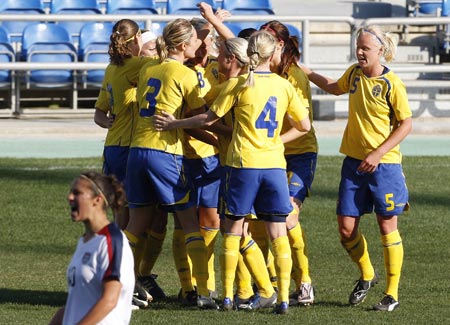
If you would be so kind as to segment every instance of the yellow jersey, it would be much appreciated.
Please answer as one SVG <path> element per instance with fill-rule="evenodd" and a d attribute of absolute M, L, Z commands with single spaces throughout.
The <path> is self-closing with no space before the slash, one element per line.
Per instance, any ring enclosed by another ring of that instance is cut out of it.
<path fill-rule="evenodd" d="M 358 65 L 354 64 L 349 68 L 338 81 L 338 85 L 342 91 L 349 93 L 349 105 L 348 120 L 341 144 L 340 148 L 340 152 L 355 159 L 363 160 L 368 154 L 379 147 L 389 136 L 393 128 L 397 126 L 397 121 L 402 121 L 412 116 L 408 100 L 405 86 L 398 76 L 385 67 L 383 74 L 372 78 L 366 77 Z M 399 149 L 399 145 L 397 145 L 383 156 L 380 163 L 401 163 L 401 154 Z"/>
<path fill-rule="evenodd" d="M 285 113 L 289 114 L 294 121 L 300 121 L 307 117 L 309 113 L 308 109 L 303 105 L 294 88 L 288 81 L 273 73 L 267 72 L 254 72 L 255 83 L 254 87 L 243 87 L 248 74 L 226 81 L 223 89 L 210 108 L 218 117 L 224 117 L 232 108 L 234 112 L 233 131 L 231 142 L 228 149 L 226 165 L 238 168 L 286 168 L 286 162 L 284 156 L 284 146 L 281 140 L 280 133 Z"/>

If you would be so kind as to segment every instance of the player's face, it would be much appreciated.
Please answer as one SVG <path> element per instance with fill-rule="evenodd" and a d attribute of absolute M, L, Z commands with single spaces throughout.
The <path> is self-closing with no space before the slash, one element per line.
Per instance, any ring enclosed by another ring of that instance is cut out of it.
<path fill-rule="evenodd" d="M 356 53 L 357 60 L 363 71 L 372 69 L 380 64 L 380 58 L 382 54 L 382 46 L 377 38 L 373 35 L 366 32 L 362 32 L 359 36 L 357 40 Z"/>
<path fill-rule="evenodd" d="M 139 53 L 143 56 L 153 57 L 158 55 L 156 48 L 156 40 L 152 40 L 147 42 L 142 46 L 141 53 Z"/>
<path fill-rule="evenodd" d="M 91 190 L 89 181 L 79 178 L 73 184 L 68 195 L 68 200 L 71 211 L 70 213 L 72 221 L 76 221 L 78 222 L 88 220 L 92 213 L 92 209 L 94 205 L 96 198 Z"/>
<path fill-rule="evenodd" d="M 217 57 L 218 63 L 218 68 L 219 72 L 223 74 L 227 74 L 227 73 L 230 69 L 231 62 L 230 55 L 226 47 L 226 42 L 222 41 L 219 48 L 219 53 Z"/>
<path fill-rule="evenodd" d="M 186 59 L 191 59 L 196 57 L 196 52 L 202 43 L 202 41 L 201 40 L 197 38 L 197 34 L 195 29 L 193 29 L 193 32 L 189 42 L 189 44 L 185 42 L 186 46 L 184 51 L 184 55 Z"/>

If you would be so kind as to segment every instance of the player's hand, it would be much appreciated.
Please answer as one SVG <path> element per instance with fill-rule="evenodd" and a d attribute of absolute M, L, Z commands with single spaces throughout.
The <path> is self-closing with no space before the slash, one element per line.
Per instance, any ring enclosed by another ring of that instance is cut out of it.
<path fill-rule="evenodd" d="M 172 129 L 171 123 L 176 120 L 174 116 L 166 112 L 162 111 L 159 115 L 154 115 L 153 118 L 153 124 L 156 130 L 159 131 L 166 131 Z"/>
<path fill-rule="evenodd" d="M 111 128 L 113 124 L 115 119 L 115 115 L 112 115 L 108 116 L 106 125 L 104 126 L 109 129 L 110 128 Z"/>
<path fill-rule="evenodd" d="M 361 163 L 358 167 L 358 172 L 363 173 L 374 173 L 376 170 L 379 164 L 382 157 L 382 156 L 375 150 L 366 156 L 366 157 Z"/>
<path fill-rule="evenodd" d="M 227 18 L 231 17 L 231 13 L 227 10 L 223 9 L 218 9 L 215 14 L 216 17 L 222 22 L 226 20 Z"/>
<path fill-rule="evenodd" d="M 211 18 L 214 18 L 214 13 L 212 8 L 208 3 L 204 2 L 201 2 L 197 4 L 197 8 L 198 6 L 200 10 L 200 13 L 202 16 L 204 18 L 209 21 L 210 21 Z"/>

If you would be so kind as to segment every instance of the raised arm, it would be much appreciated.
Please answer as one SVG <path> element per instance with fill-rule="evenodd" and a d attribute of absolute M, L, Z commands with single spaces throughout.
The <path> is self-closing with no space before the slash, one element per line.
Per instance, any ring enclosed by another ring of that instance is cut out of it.
<path fill-rule="evenodd" d="M 223 21 L 232 15 L 226 10 L 220 9 L 214 14 L 213 10 L 211 6 L 205 2 L 201 2 L 196 5 L 199 7 L 201 16 L 206 19 L 217 32 L 223 39 L 228 39 L 236 37 L 233 33 L 223 22 Z"/>
<path fill-rule="evenodd" d="M 339 87 L 337 81 L 330 78 L 317 73 L 313 71 L 307 67 L 301 64 L 301 68 L 305 73 L 308 76 L 309 80 L 323 90 L 331 94 L 338 95 L 340 95 L 344 93 Z"/>

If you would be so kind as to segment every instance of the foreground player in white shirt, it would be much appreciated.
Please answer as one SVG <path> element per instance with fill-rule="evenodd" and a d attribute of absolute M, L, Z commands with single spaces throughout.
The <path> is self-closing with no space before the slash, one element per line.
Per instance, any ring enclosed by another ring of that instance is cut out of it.
<path fill-rule="evenodd" d="M 125 201 L 125 193 L 119 182 L 112 176 L 108 176 L 93 172 L 79 174 L 73 183 L 68 196 L 68 200 L 71 208 L 71 219 L 76 222 L 83 222 L 85 226 L 85 234 L 79 239 L 77 247 L 67 270 L 68 296 L 65 307 L 60 308 L 49 324 L 129 324 L 131 316 L 131 303 L 135 281 L 133 269 L 133 256 L 126 237 L 115 223 L 111 223 L 107 216 L 107 210 L 109 206 L 114 210 L 119 209 Z"/>

